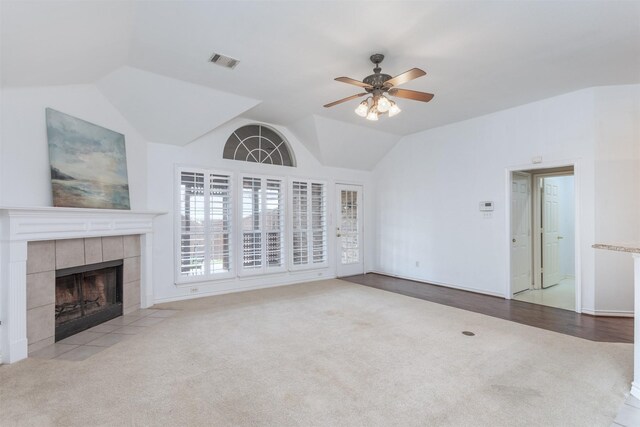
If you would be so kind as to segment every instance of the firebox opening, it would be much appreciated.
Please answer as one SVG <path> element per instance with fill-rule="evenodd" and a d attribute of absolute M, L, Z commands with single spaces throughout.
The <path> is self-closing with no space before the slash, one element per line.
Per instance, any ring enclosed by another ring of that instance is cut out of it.
<path fill-rule="evenodd" d="M 55 342 L 122 315 L 123 311 L 122 269 L 123 261 L 118 260 L 58 270 L 56 271 L 55 308 Z"/>

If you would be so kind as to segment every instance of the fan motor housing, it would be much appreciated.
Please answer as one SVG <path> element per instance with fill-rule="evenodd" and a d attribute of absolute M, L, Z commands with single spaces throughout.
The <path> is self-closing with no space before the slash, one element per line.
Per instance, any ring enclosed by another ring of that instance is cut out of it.
<path fill-rule="evenodd" d="M 376 73 L 363 78 L 363 82 L 372 86 L 376 89 L 380 89 L 388 79 L 389 80 L 393 77 L 387 74 Z M 370 93 L 373 89 L 367 89 Z"/>

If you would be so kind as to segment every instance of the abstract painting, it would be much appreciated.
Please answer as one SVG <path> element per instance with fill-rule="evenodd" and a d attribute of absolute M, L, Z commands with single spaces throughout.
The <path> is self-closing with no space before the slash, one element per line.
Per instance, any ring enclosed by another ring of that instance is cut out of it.
<path fill-rule="evenodd" d="M 112 209 L 130 209 L 129 192 L 124 135 L 49 108 L 46 108 L 46 118 L 54 207 L 70 207 Z"/>

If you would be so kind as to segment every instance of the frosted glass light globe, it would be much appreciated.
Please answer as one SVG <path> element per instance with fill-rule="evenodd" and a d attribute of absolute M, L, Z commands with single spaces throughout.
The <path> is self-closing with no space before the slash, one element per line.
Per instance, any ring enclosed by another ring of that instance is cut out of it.
<path fill-rule="evenodd" d="M 385 97 L 384 96 L 380 96 L 379 100 L 378 98 L 377 108 L 380 113 L 383 113 L 388 112 L 392 105 L 390 101 Z"/>

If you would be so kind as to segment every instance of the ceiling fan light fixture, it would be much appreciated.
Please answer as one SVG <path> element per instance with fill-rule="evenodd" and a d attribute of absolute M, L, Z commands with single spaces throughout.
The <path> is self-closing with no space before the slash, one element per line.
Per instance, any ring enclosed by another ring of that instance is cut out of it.
<path fill-rule="evenodd" d="M 380 96 L 377 103 L 377 109 L 380 113 L 384 113 L 388 111 L 391 107 L 391 102 L 384 96 Z"/>
<path fill-rule="evenodd" d="M 363 100 L 358 106 L 355 110 L 354 110 L 357 115 L 361 117 L 366 117 L 368 113 L 369 108 L 367 100 Z"/>
<path fill-rule="evenodd" d="M 372 121 L 377 121 L 380 115 L 387 114 L 390 118 L 400 113 L 401 109 L 389 96 L 424 102 L 430 102 L 434 94 L 412 90 L 399 89 L 398 86 L 426 75 L 426 72 L 418 68 L 413 68 L 394 77 L 381 72 L 380 64 L 385 56 L 381 54 L 374 54 L 369 58 L 375 65 L 372 74 L 365 77 L 362 81 L 346 77 L 336 77 L 336 81 L 360 87 L 364 91 L 324 105 L 327 108 L 369 95 L 367 99 L 359 104 L 354 111 L 357 115 Z"/>
<path fill-rule="evenodd" d="M 392 117 L 398 114 L 402 111 L 397 104 L 393 101 L 391 101 L 391 105 L 388 111 L 389 117 Z"/>

